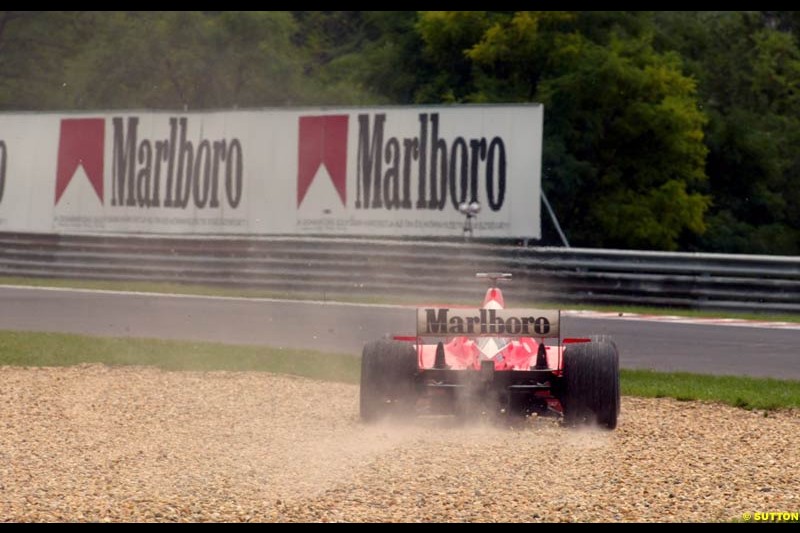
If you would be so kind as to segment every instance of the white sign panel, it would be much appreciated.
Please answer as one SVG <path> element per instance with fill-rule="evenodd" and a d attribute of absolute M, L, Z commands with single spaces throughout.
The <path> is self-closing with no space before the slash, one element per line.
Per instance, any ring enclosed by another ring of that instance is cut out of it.
<path fill-rule="evenodd" d="M 539 104 L 524 105 L 448 106 L 242 111 L 198 113 L 141 112 L 60 114 L 0 114 L 0 230 L 66 233 L 132 233 L 281 235 L 300 234 L 415 236 L 461 236 L 466 221 L 458 206 L 477 202 L 481 210 L 470 220 L 475 237 L 540 238 L 540 181 L 543 108 Z"/>

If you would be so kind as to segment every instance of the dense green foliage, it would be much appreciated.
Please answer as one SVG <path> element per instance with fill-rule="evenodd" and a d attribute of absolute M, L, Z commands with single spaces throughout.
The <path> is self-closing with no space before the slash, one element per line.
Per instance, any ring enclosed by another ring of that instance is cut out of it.
<path fill-rule="evenodd" d="M 309 105 L 542 102 L 546 108 L 542 184 L 573 246 L 753 253 L 800 254 L 800 101 L 800 15 L 796 12 L 415 12 L 411 11 L 179 12 L 0 12 L 0 110 L 165 109 L 219 109 Z M 543 243 L 558 242 L 545 216 Z"/>

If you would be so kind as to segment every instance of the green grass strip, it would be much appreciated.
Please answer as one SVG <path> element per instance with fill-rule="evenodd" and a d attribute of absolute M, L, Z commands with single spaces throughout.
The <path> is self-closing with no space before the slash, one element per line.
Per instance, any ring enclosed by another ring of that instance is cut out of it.
<path fill-rule="evenodd" d="M 0 365 L 27 366 L 69 366 L 84 363 L 104 363 L 110 365 L 148 365 L 170 370 L 194 370 L 263 371 L 304 376 L 316 379 L 349 383 L 357 383 L 360 375 L 360 359 L 348 354 L 332 354 L 303 350 L 256 346 L 242 346 L 217 343 L 128 338 L 109 338 L 70 334 L 9 331 L 0 331 Z"/>
<path fill-rule="evenodd" d="M 352 354 L 340 354 L 271 347 L 230 345 L 217 343 L 128 338 L 111 338 L 59 333 L 0 331 L 0 365 L 25 366 L 69 366 L 84 363 L 102 363 L 110 365 L 148 365 L 170 370 L 196 370 L 261 371 L 302 376 L 316 379 L 356 384 L 360 375 L 360 359 Z M 743 408 L 771 410 L 782 408 L 800 408 L 800 381 L 744 377 L 703 375 L 679 372 L 673 373 L 622 369 L 621 374 L 621 388 L 624 395 L 646 397 L 668 397 L 680 400 L 709 400 Z"/>
<path fill-rule="evenodd" d="M 656 398 L 667 397 L 685 401 L 698 400 L 715 401 L 741 408 L 771 410 L 781 408 L 800 408 L 800 381 L 750 377 L 705 375 L 682 372 L 665 373 L 646 370 L 630 370 L 622 369 L 621 374 L 621 390 L 624 395 Z"/>

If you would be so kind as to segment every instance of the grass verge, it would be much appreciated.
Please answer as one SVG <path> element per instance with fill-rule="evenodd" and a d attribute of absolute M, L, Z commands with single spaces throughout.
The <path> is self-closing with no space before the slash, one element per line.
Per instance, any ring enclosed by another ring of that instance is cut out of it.
<path fill-rule="evenodd" d="M 262 371 L 303 376 L 316 379 L 356 384 L 360 375 L 360 359 L 350 354 L 337 354 L 259 346 L 243 346 L 214 343 L 125 338 L 108 338 L 69 334 L 8 331 L 0 331 L 0 365 L 27 366 L 67 366 L 85 363 L 102 363 L 110 365 L 148 365 L 170 370 L 197 370 Z M 624 395 L 646 397 L 668 397 L 680 400 L 709 400 L 743 408 L 771 410 L 782 408 L 800 408 L 800 381 L 730 376 L 718 376 L 622 369 L 621 374 L 621 390 Z"/>
<path fill-rule="evenodd" d="M 0 331 L 0 365 L 25 366 L 69 366 L 84 363 L 104 363 L 110 365 L 148 365 L 170 370 L 194 370 L 263 371 L 304 376 L 317 379 L 350 383 L 357 383 L 360 375 L 360 359 L 348 354 L 331 354 L 303 350 L 256 346 L 242 346 L 217 343 L 128 338 L 109 338 L 70 334 L 9 331 Z"/>
<path fill-rule="evenodd" d="M 715 401 L 742 408 L 771 410 L 781 408 L 800 408 L 800 381 L 736 376 L 723 376 L 694 374 L 683 372 L 666 373 L 647 370 L 623 370 L 621 372 L 621 389 L 623 394 L 644 397 L 668 397 L 686 401 L 697 400 Z"/>

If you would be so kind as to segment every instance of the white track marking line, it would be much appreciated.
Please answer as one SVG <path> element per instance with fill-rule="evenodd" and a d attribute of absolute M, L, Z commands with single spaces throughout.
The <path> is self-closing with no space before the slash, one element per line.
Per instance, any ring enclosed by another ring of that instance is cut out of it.
<path fill-rule="evenodd" d="M 632 313 L 623 313 L 575 310 L 564 310 L 561 315 L 583 318 L 592 318 L 637 321 L 662 322 L 695 325 L 703 325 L 726 326 L 775 329 L 800 330 L 800 323 L 763 321 L 732 318 L 714 318 L 688 317 L 668 315 L 643 315 Z"/>
<path fill-rule="evenodd" d="M 0 289 L 6 289 L 81 293 L 92 294 L 127 295 L 166 298 L 177 298 L 228 301 L 315 305 L 364 308 L 405 309 L 417 309 L 417 305 L 357 303 L 326 300 L 298 300 L 274 298 L 202 295 L 97 289 L 10 285 L 0 284 Z M 644 315 L 632 313 L 624 313 L 600 311 L 572 310 L 561 310 L 562 316 L 586 318 L 677 323 L 683 324 L 727 326 L 772 329 L 800 330 L 800 323 L 788 322 L 776 322 L 729 318 L 712 318 L 686 317 L 670 315 Z"/>
<path fill-rule="evenodd" d="M 0 284 L 0 289 L 9 289 L 32 290 L 97 294 L 146 296 L 153 297 L 199 299 L 229 301 L 284 303 L 341 306 L 378 308 L 416 309 L 416 306 L 410 305 L 355 303 L 327 300 L 299 300 L 257 297 L 247 297 L 204 295 L 136 291 L 126 291 L 99 289 L 56 287 L 28 286 L 6 285 Z"/>

